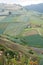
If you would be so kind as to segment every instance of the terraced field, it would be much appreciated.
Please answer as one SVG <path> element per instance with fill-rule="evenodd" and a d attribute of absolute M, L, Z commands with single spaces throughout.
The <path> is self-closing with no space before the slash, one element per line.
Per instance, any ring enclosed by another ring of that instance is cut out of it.
<path fill-rule="evenodd" d="M 8 23 L 4 23 L 0 22 L 0 34 L 3 34 L 5 30 L 8 25 Z"/>
<path fill-rule="evenodd" d="M 0 33 L 11 35 L 11 36 L 20 34 L 24 29 L 27 25 L 29 23 L 25 23 L 28 21 L 28 17 L 25 21 L 24 19 L 28 16 L 24 16 L 20 15 L 22 16 L 16 16 L 15 18 L 15 15 L 11 15 L 13 16 L 8 16 L 4 19 L 1 21 L 0 22 Z M 3 29 L 2 30 L 2 28 L 3 28 Z"/>
<path fill-rule="evenodd" d="M 40 25 L 38 25 L 38 24 L 41 24 L 41 26 L 43 25 L 43 20 L 41 19 L 40 14 L 36 12 L 28 11 L 29 12 L 25 11 L 25 14 L 20 13 L 20 14 L 15 14 L 15 15 L 13 14 L 13 15 L 10 15 L 0 21 L 0 33 L 1 35 L 6 35 L 9 36 L 9 38 L 10 40 L 15 41 L 16 40 L 17 42 L 21 43 L 21 39 L 23 43 L 32 46 L 40 47 L 40 44 L 42 48 L 43 43 L 42 43 L 43 42 L 43 37 L 41 35 L 43 35 L 43 27 L 40 27 Z M 16 36 L 18 36 L 18 39 L 15 39 Z M 34 28 L 34 26 L 36 27 Z M 38 25 L 38 27 L 37 26 Z M 40 34 L 42 34 L 40 35 Z M 37 25 L 36 24 L 37 24 Z M 31 26 L 32 25 L 32 26 Z M 36 26 L 35 25 L 36 25 Z"/>
<path fill-rule="evenodd" d="M 40 14 L 36 12 L 26 11 L 25 12 L 24 11 L 22 12 L 21 10 L 20 12 L 18 11 L 18 12 L 16 12 L 17 14 L 15 14 L 15 12 L 13 12 L 14 14 L 5 17 L 0 17 L 0 47 L 1 45 L 4 46 L 6 49 L 5 50 L 8 49 L 9 50 L 9 49 L 14 52 L 15 49 L 17 52 L 22 52 L 23 54 L 26 55 L 27 57 L 34 57 L 34 55 L 37 56 L 41 58 L 41 60 L 40 60 L 40 65 L 43 64 L 43 58 L 42 57 L 43 55 L 42 55 L 43 50 L 40 51 L 41 48 L 43 48 L 43 19 L 41 18 L 42 16 L 40 17 Z M 30 50 L 30 53 L 29 53 L 29 50 Z M 34 47 L 33 49 L 32 47 Z M 33 50 L 31 51 L 31 49 Z M 39 56 L 37 54 L 39 54 Z M 37 48 L 40 48 L 40 49 Z M 41 54 L 41 57 L 40 54 Z M 30 61 L 30 58 L 29 61 Z M 18 13 L 19 12 L 19 14 Z M 31 54 L 31 53 L 33 53 Z M 39 53 L 41 53 L 39 54 Z M 24 12 L 24 13 L 23 13 Z M 37 49 L 37 50 L 36 49 Z M 23 65 L 24 65 L 24 64 Z"/>
<path fill-rule="evenodd" d="M 4 19 L 5 18 L 7 17 L 5 16 L 0 16 L 0 21 Z"/>

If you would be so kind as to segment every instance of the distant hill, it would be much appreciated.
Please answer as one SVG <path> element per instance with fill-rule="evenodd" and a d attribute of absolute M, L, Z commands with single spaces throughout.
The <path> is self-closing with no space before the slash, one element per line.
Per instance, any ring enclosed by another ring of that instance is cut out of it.
<path fill-rule="evenodd" d="M 10 11 L 18 10 L 22 8 L 22 6 L 18 4 L 8 4 L 0 3 L 0 11 L 1 9 L 6 10 L 12 10 Z"/>
<path fill-rule="evenodd" d="M 28 10 L 32 10 L 37 11 L 43 13 L 43 3 L 39 3 L 41 4 L 36 4 L 32 5 L 28 6 L 30 5 L 24 7 Z"/>

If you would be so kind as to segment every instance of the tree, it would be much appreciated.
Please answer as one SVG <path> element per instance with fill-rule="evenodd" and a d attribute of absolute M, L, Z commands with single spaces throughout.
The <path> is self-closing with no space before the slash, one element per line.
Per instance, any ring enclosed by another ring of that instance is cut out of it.
<path fill-rule="evenodd" d="M 11 12 L 9 12 L 9 15 L 11 15 Z"/>
<path fill-rule="evenodd" d="M 17 63 L 16 58 L 12 58 L 14 59 L 11 59 L 12 65 L 17 65 Z"/>

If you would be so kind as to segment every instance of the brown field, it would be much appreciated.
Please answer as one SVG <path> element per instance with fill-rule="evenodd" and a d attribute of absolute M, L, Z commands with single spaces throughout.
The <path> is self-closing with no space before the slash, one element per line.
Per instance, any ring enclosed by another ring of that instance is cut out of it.
<path fill-rule="evenodd" d="M 23 36 L 26 36 L 38 34 L 37 30 L 29 30 L 31 31 L 27 31 L 23 33 Z"/>

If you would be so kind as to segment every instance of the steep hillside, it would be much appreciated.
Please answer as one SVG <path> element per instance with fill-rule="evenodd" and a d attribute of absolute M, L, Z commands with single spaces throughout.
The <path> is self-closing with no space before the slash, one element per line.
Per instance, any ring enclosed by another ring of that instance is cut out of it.
<path fill-rule="evenodd" d="M 39 5 L 35 6 L 37 5 L 34 6 L 37 7 L 36 9 L 35 7 L 36 11 L 35 9 L 34 11 L 30 9 L 28 11 L 27 9 L 27 5 L 26 8 L 21 6 L 17 4 L 11 4 L 13 5 L 9 4 L 5 4 L 1 3 L 0 6 L 0 65 L 4 65 L 2 64 L 6 65 L 10 65 L 8 64 L 15 65 L 29 65 L 30 64 L 31 65 L 31 62 L 34 63 L 32 65 L 34 65 L 35 62 L 35 65 L 36 65 L 37 62 L 37 65 L 42 64 L 43 64 L 43 13 L 40 12 L 43 12 L 43 10 L 41 10 L 37 9 L 39 7 L 39 9 L 41 5 L 43 5 L 43 4 Z M 33 8 L 33 5 L 32 6 Z"/>

